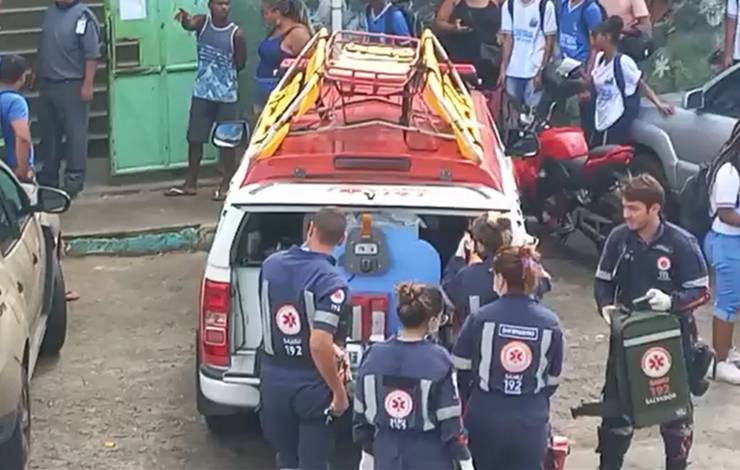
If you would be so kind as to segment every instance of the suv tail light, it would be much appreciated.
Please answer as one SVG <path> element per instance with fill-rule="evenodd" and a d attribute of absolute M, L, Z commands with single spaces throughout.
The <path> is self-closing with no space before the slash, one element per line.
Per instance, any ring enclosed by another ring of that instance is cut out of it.
<path fill-rule="evenodd" d="M 388 296 L 384 294 L 367 295 L 365 294 L 354 294 L 351 299 L 352 309 L 352 330 L 350 335 L 352 340 L 367 343 L 372 339 L 374 341 L 382 341 L 386 338 L 388 329 L 388 309 L 389 305 Z"/>
<path fill-rule="evenodd" d="M 229 365 L 228 327 L 230 308 L 230 284 L 205 279 L 202 290 L 199 322 L 201 359 L 204 364 L 215 366 L 225 367 Z"/>

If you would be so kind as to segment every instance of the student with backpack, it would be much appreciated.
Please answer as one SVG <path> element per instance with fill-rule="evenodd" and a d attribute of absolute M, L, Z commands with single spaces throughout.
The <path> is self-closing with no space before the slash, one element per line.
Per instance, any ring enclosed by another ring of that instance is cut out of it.
<path fill-rule="evenodd" d="M 403 7 L 392 1 L 384 0 L 369 0 L 364 15 L 365 31 L 372 33 L 385 34 L 397 36 L 414 36 L 409 13 Z"/>
<path fill-rule="evenodd" d="M 673 114 L 674 108 L 670 105 L 663 103 L 642 78 L 642 73 L 633 59 L 627 55 L 618 52 L 618 42 L 624 26 L 622 19 L 618 16 L 612 16 L 600 24 L 594 31 L 592 44 L 597 52 L 593 69 L 591 73 L 592 87 L 591 105 L 594 111 L 594 132 L 590 139 L 591 146 L 606 145 L 623 145 L 629 143 L 629 135 L 632 123 L 637 116 L 640 106 L 640 92 L 653 103 L 659 112 L 666 117 Z"/>
<path fill-rule="evenodd" d="M 552 55 L 557 29 L 556 10 L 551 0 L 506 0 L 502 10 L 503 58 L 497 86 L 506 86 L 507 93 L 529 107 L 537 106 L 542 96 L 542 74 Z"/>
<path fill-rule="evenodd" d="M 33 152 L 29 116 L 29 109 L 27 101 L 19 92 L 25 84 L 30 72 L 30 68 L 23 57 L 16 55 L 4 56 L 0 64 L 0 127 L 6 150 L 5 162 L 22 182 L 33 182 Z"/>
<path fill-rule="evenodd" d="M 708 173 L 711 228 L 704 241 L 705 254 L 715 274 L 715 283 L 713 321 L 713 346 L 715 350 L 716 358 L 710 377 L 716 380 L 740 386 L 740 352 L 732 347 L 734 326 L 740 306 L 740 228 L 740 122 L 733 129 L 731 137 L 723 147 L 716 161 L 712 163 Z"/>

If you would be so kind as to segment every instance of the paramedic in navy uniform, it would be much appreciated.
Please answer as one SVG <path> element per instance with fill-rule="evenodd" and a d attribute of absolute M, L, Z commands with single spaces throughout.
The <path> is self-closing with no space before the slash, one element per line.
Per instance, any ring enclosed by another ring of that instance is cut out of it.
<path fill-rule="evenodd" d="M 453 351 L 453 362 L 459 371 L 458 382 L 463 399 L 469 396 L 463 422 L 469 434 L 469 444 L 475 467 L 482 469 L 530 470 L 543 468 L 548 443 L 550 398 L 557 388 L 563 360 L 563 336 L 559 320 L 555 313 L 535 301 L 531 295 L 538 281 L 537 254 L 532 246 L 503 248 L 494 259 L 494 287 L 501 297 L 467 318 Z"/>
<path fill-rule="evenodd" d="M 465 244 L 470 242 L 470 235 L 466 234 L 461 241 L 454 257 L 448 262 L 442 282 L 443 291 L 449 302 L 455 307 L 455 311 L 460 317 L 461 325 L 469 314 L 490 303 L 497 299 L 498 295 L 494 290 L 492 285 L 493 273 L 493 260 L 495 255 L 502 247 L 511 245 L 512 239 L 511 221 L 506 217 L 497 217 L 494 221 L 490 214 L 484 214 L 473 221 L 471 230 L 473 250 L 481 261 L 466 265 Z M 551 289 L 550 275 L 542 268 L 534 295 L 539 301 Z"/>
<path fill-rule="evenodd" d="M 595 275 L 595 299 L 602 316 L 609 322 L 606 307 L 617 304 L 629 306 L 637 299 L 647 297 L 653 311 L 669 311 L 678 315 L 681 321 L 685 349 L 690 351 L 697 336 L 692 311 L 709 300 L 709 281 L 706 263 L 695 238 L 691 234 L 672 224 L 662 220 L 661 211 L 665 197 L 663 187 L 651 176 L 644 174 L 629 180 L 623 185 L 622 198 L 624 224 L 614 229 L 606 241 Z M 607 470 L 620 469 L 632 438 L 633 428 L 627 420 L 622 418 L 604 418 L 598 432 L 601 469 Z M 692 415 L 684 419 L 663 425 L 660 430 L 664 441 L 667 469 L 685 469 L 693 438 Z M 604 389 L 605 397 L 612 394 L 617 382 L 610 375 L 611 357 L 607 366 L 607 385 Z"/>
<path fill-rule="evenodd" d="M 260 275 L 260 291 L 263 333 L 263 342 L 260 352 L 261 404 L 260 418 L 264 435 L 277 455 L 277 466 L 281 469 L 326 470 L 333 444 L 333 434 L 325 415 L 327 408 L 335 416 L 341 416 L 349 406 L 343 379 L 338 371 L 334 336 L 349 295 L 346 282 L 336 269 L 331 254 L 344 239 L 346 227 L 345 215 L 335 209 L 324 208 L 310 218 L 304 245 L 273 254 L 264 261 Z"/>
<path fill-rule="evenodd" d="M 409 283 L 397 285 L 397 314 L 402 325 L 397 336 L 385 342 L 372 345 L 366 352 L 359 370 L 354 405 L 353 433 L 355 441 L 363 445 L 362 469 L 369 468 L 368 461 L 374 460 L 374 470 L 454 470 L 456 461 L 462 470 L 473 470 L 461 419 L 461 405 L 454 377 L 454 368 L 448 351 L 425 338 L 430 333 L 434 333 L 439 323 L 439 318 L 444 306 L 442 294 L 436 287 Z"/>

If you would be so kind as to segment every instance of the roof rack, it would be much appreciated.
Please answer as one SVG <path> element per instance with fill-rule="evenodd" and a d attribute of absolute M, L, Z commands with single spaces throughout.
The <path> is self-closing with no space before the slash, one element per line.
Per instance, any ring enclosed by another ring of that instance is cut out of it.
<path fill-rule="evenodd" d="M 285 72 L 266 104 L 256 126 L 247 153 L 249 159 L 261 160 L 271 158 L 288 136 L 382 123 L 389 126 L 456 141 L 459 152 L 463 158 L 479 164 L 483 159 L 483 145 L 471 97 L 463 81 L 438 40 L 429 30 L 425 30 L 420 39 L 377 34 L 339 31 L 331 35 L 323 28 L 309 42 Z M 361 122 L 348 122 L 346 109 L 379 99 L 400 107 L 400 119 L 379 118 Z"/>

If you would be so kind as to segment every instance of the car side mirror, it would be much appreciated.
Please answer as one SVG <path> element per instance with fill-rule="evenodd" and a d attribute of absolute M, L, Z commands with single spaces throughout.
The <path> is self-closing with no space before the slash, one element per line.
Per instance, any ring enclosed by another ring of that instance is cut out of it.
<path fill-rule="evenodd" d="M 225 149 L 233 149 L 244 145 L 248 142 L 250 135 L 249 124 L 245 121 L 230 121 L 217 123 L 213 130 L 211 138 L 212 143 L 218 148 Z"/>
<path fill-rule="evenodd" d="M 36 187 L 35 196 L 35 203 L 31 207 L 32 211 L 37 212 L 41 212 L 55 214 L 60 214 L 65 212 L 69 209 L 71 202 L 69 195 L 64 191 L 54 188 L 42 186 Z"/>
<path fill-rule="evenodd" d="M 705 95 L 703 89 L 696 89 L 687 92 L 684 96 L 683 107 L 688 110 L 700 110 L 704 108 L 705 104 Z"/>
<path fill-rule="evenodd" d="M 512 157 L 525 158 L 531 158 L 536 156 L 539 151 L 539 141 L 537 135 L 531 131 L 525 131 L 514 129 L 508 130 L 507 139 L 507 154 Z"/>

